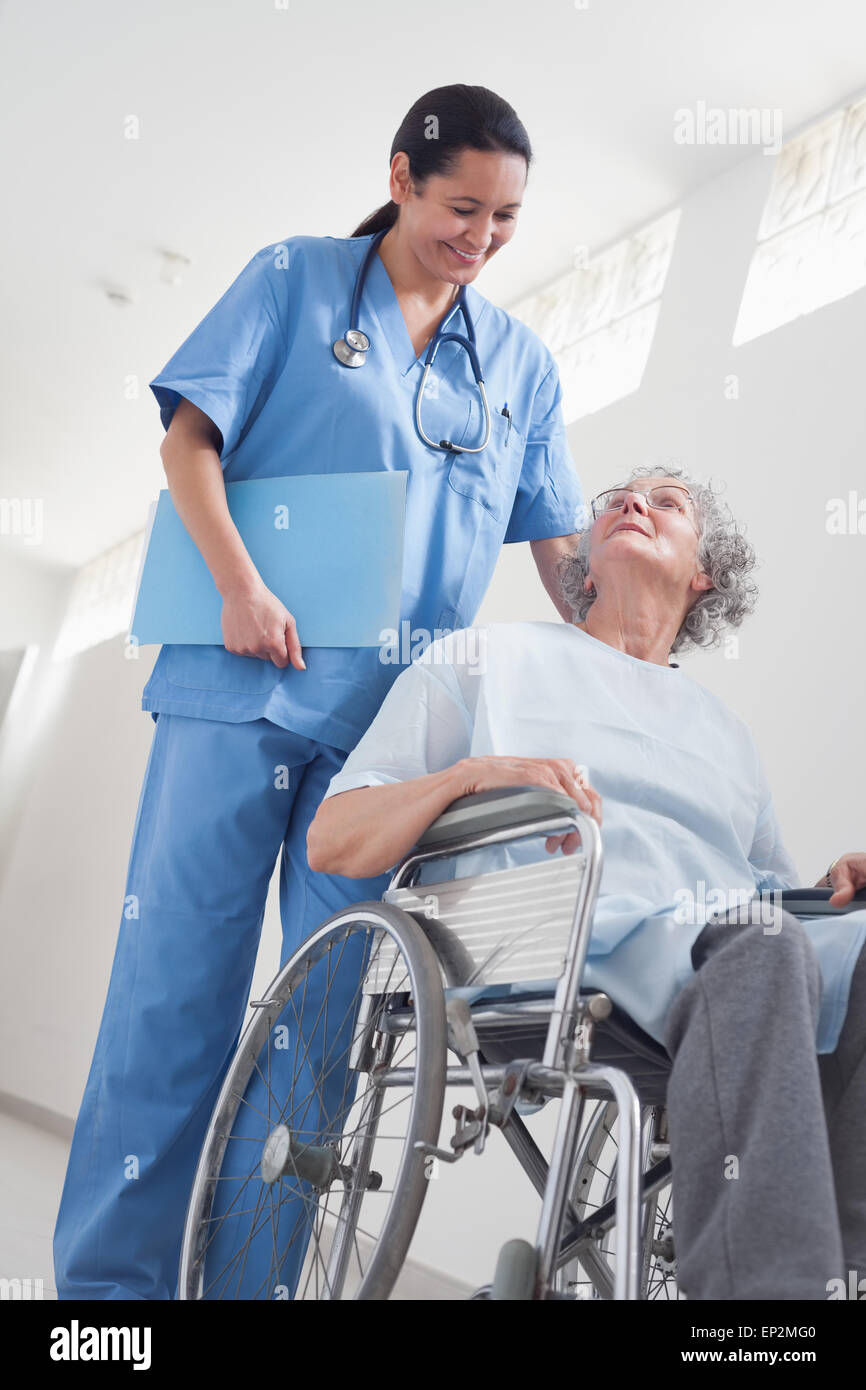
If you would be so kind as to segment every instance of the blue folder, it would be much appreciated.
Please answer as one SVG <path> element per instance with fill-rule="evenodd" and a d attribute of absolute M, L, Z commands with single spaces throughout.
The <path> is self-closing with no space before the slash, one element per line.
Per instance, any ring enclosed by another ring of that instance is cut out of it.
<path fill-rule="evenodd" d="M 301 646 L 353 647 L 380 646 L 383 628 L 399 628 L 407 471 L 385 471 L 370 473 L 324 474 L 268 478 L 226 483 L 228 510 L 264 583 L 295 617 Z M 133 609 L 130 638 L 140 643 L 224 644 L 220 623 L 222 600 L 204 560 L 180 518 L 166 488 L 151 509 L 151 521 Z"/>

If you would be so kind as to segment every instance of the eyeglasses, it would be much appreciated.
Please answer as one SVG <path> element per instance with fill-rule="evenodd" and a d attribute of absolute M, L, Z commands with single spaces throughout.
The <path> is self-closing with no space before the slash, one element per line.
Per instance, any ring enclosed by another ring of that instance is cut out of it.
<path fill-rule="evenodd" d="M 643 496 L 650 507 L 660 510 L 686 512 L 686 501 L 694 501 L 693 496 L 685 486 L 668 484 L 655 486 L 648 489 L 625 487 L 609 489 L 599 494 L 591 500 L 591 507 L 594 520 L 606 512 L 621 510 L 627 497 L 633 494 Z"/>

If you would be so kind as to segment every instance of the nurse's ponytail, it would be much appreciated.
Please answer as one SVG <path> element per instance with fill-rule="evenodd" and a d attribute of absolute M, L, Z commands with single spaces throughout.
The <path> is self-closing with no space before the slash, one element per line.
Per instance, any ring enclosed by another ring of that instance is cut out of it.
<path fill-rule="evenodd" d="M 419 188 L 432 176 L 448 174 L 456 164 L 462 151 L 467 148 L 488 152 L 498 151 L 523 157 L 528 169 L 533 156 L 528 134 L 513 108 L 501 97 L 484 87 L 455 84 L 431 90 L 416 101 L 404 118 L 391 146 L 389 163 L 400 150 L 408 155 L 410 177 Z M 355 237 L 369 236 L 394 225 L 399 215 L 399 205 L 390 199 L 361 223 L 351 235 Z"/>
<path fill-rule="evenodd" d="M 389 201 L 367 217 L 351 235 L 355 237 L 372 235 L 382 230 L 389 228 L 395 224 L 399 211 L 398 205 L 389 199 Z"/>

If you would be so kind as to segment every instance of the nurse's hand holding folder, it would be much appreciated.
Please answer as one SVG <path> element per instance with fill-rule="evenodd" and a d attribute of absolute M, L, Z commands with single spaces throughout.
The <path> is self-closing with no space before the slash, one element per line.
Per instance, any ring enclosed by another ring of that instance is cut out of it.
<path fill-rule="evenodd" d="M 223 444 L 218 429 L 211 419 L 188 399 L 181 398 L 160 450 L 174 505 L 207 564 L 223 602 L 221 622 L 225 648 L 237 654 L 271 661 L 283 669 L 290 663 L 298 670 L 306 670 L 294 616 L 263 582 L 249 556 L 228 509 L 219 452 Z"/>
<path fill-rule="evenodd" d="M 226 481 L 225 444 L 219 428 L 198 406 L 183 396 L 168 423 L 161 454 L 171 486 L 162 490 L 151 511 L 130 636 L 138 645 L 165 644 L 144 693 L 144 707 L 156 712 L 193 713 L 171 687 L 201 690 L 195 713 L 224 718 L 225 702 L 214 698 L 217 692 L 269 695 L 243 707 L 245 718 L 264 716 L 294 728 L 300 701 L 320 732 L 324 711 L 315 683 L 329 684 L 331 701 L 347 700 L 334 675 L 351 668 L 354 660 L 338 650 L 316 653 L 314 677 L 296 686 L 288 659 L 296 669 L 301 641 L 306 648 L 370 648 L 364 659 L 372 671 L 387 635 L 400 627 L 407 470 L 389 470 L 282 474 Z M 343 746 L 354 741 L 348 730 L 332 728 Z"/>

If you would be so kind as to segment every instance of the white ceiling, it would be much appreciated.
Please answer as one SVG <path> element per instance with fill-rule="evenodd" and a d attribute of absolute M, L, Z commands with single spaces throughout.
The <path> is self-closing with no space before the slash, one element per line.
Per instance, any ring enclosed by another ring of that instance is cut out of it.
<path fill-rule="evenodd" d="M 297 233 L 344 235 L 387 196 L 388 149 L 405 110 L 423 91 L 454 80 L 488 85 L 512 102 L 527 127 L 537 154 L 516 238 L 479 280 L 480 291 L 505 304 L 567 269 L 576 245 L 600 246 L 643 222 L 750 153 L 737 146 L 681 146 L 672 139 L 674 110 L 704 101 L 710 106 L 781 108 L 785 133 L 861 91 L 866 81 L 866 6 L 855 0 L 604 0 L 589 0 L 585 10 L 569 0 L 415 0 L 263 0 L 80 0 L 74 5 L 7 0 L 0 10 L 0 80 L 5 206 L 2 222 L 2 415 L 0 421 L 0 497 L 44 498 L 44 544 L 21 548 L 28 558 L 50 566 L 79 564 L 143 526 L 149 501 L 165 483 L 157 449 L 163 432 L 148 382 L 258 248 Z M 192 263 L 177 288 L 160 280 L 160 248 L 187 255 Z M 121 306 L 106 297 L 109 286 L 126 290 L 135 302 Z M 132 115 L 140 121 L 140 139 L 124 139 L 124 121 Z"/>

